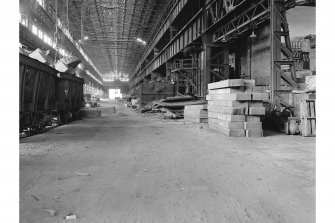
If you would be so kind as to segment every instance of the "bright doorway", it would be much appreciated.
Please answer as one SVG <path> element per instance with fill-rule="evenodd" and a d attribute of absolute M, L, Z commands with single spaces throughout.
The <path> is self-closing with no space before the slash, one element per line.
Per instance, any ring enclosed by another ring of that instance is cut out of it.
<path fill-rule="evenodd" d="M 120 89 L 109 89 L 109 98 L 111 99 L 122 98 L 122 95 Z"/>

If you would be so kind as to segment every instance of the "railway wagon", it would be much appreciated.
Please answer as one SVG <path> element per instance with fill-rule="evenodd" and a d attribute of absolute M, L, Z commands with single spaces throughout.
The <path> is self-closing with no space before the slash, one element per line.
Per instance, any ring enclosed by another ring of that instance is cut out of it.
<path fill-rule="evenodd" d="M 61 120 L 62 123 L 66 123 L 73 119 L 76 119 L 80 117 L 80 113 L 82 106 L 83 108 L 84 100 L 83 89 L 84 79 L 77 77 L 72 74 L 66 73 L 60 73 L 60 78 L 58 82 L 56 93 L 57 103 L 57 110 L 59 111 Z"/>
<path fill-rule="evenodd" d="M 51 67 L 27 56 L 20 54 L 19 57 L 20 66 L 19 83 L 19 101 L 20 123 L 20 133 L 24 130 L 39 130 L 52 121 L 52 117 L 57 113 L 56 108 L 56 86 L 58 78 L 57 75 L 57 71 Z"/>
<path fill-rule="evenodd" d="M 22 54 L 19 54 L 20 69 L 19 80 L 19 101 L 20 123 L 20 133 L 24 131 L 31 133 L 37 132 L 44 129 L 46 126 L 56 124 L 62 124 L 79 117 L 80 111 L 83 105 L 83 79 L 67 73 L 61 73 L 49 66 Z"/>

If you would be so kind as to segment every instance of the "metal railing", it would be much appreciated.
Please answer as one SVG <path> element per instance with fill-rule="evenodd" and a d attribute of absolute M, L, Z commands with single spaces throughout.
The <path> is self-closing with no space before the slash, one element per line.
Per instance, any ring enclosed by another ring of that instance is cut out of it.
<path fill-rule="evenodd" d="M 196 59 L 175 59 L 172 65 L 172 71 L 174 70 L 191 69 L 199 68 L 200 62 L 200 60 Z"/>

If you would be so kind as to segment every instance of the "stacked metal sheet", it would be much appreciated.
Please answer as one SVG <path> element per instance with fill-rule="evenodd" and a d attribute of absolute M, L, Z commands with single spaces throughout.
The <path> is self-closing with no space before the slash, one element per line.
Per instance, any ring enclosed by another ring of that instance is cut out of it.
<path fill-rule="evenodd" d="M 207 108 L 207 104 L 202 104 L 204 105 L 189 105 L 185 106 L 184 113 L 184 117 L 185 121 L 188 121 L 196 123 L 207 123 L 208 121 L 208 115 Z"/>
<path fill-rule="evenodd" d="M 265 108 L 262 101 L 266 101 L 270 98 L 268 93 L 260 93 L 264 90 L 263 87 L 255 86 L 255 80 L 233 79 L 228 80 L 212 83 L 208 85 L 209 93 L 206 97 L 208 101 L 208 118 L 209 128 L 217 130 L 227 136 L 240 137 L 259 137 L 263 136 L 262 124 L 260 120 L 260 117 L 265 114 Z"/>

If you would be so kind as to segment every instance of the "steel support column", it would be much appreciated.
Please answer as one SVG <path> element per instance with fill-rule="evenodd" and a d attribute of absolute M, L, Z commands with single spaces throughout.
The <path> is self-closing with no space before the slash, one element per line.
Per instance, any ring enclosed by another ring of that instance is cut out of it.
<path fill-rule="evenodd" d="M 201 74 L 202 78 L 201 89 L 201 96 L 203 96 L 207 95 L 207 88 L 208 84 L 212 81 L 210 80 L 211 74 L 210 70 L 211 66 L 211 57 L 212 47 L 210 46 L 212 43 L 212 35 L 208 34 L 204 34 L 202 39 L 203 43 L 203 50 L 201 54 Z"/>
<path fill-rule="evenodd" d="M 170 77 L 171 75 L 171 66 L 172 66 L 171 62 L 167 61 L 165 65 L 166 69 L 166 77 Z"/>
<path fill-rule="evenodd" d="M 271 99 L 274 105 L 281 107 L 282 103 L 281 99 L 282 89 L 282 80 L 284 80 L 287 84 L 291 86 L 292 90 L 297 88 L 295 69 L 293 58 L 293 55 L 291 47 L 289 31 L 287 20 L 286 21 L 285 9 L 281 9 L 281 1 L 271 0 L 270 5 L 270 24 L 271 56 L 271 75 Z M 289 67 L 289 72 L 284 72 L 285 67 Z"/>

